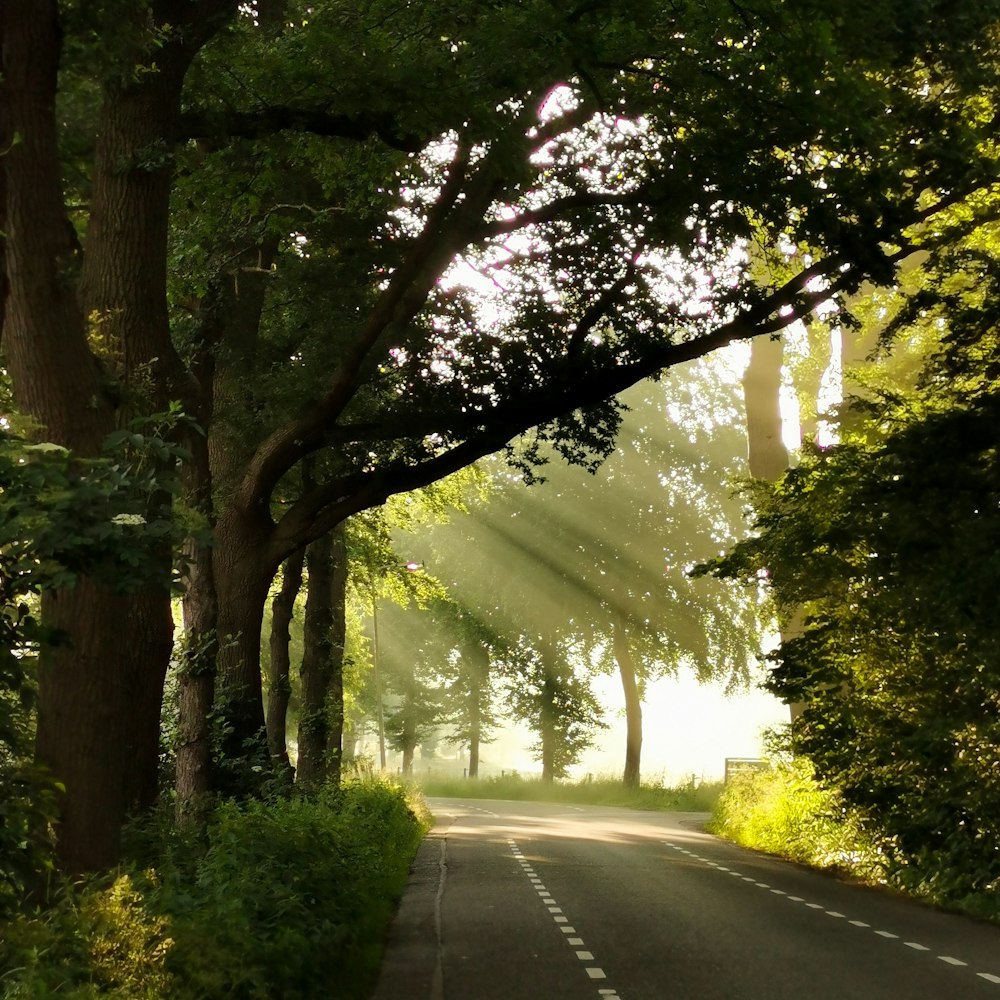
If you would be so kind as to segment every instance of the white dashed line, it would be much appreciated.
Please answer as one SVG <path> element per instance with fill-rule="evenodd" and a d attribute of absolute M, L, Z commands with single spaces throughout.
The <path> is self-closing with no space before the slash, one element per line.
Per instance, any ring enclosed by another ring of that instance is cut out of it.
<path fill-rule="evenodd" d="M 808 909 L 823 910 L 826 915 L 836 919 L 845 919 L 846 915 L 838 911 L 826 910 L 823 905 L 805 901 L 801 896 L 789 895 L 782 890 L 773 888 L 767 883 L 759 882 L 755 878 L 743 875 L 718 863 L 694 854 L 670 842 L 663 842 L 667 846 L 703 863 L 707 866 L 729 874 L 762 889 L 768 889 L 775 895 L 784 896 L 791 901 L 804 904 Z M 954 967 L 968 967 L 968 963 L 951 956 L 939 955 L 938 960 Z M 986 972 L 978 972 L 976 976 L 991 983 L 1000 985 L 1000 976 Z M 902 941 L 905 946 L 917 952 L 930 952 L 930 948 L 917 942 Z M 900 940 L 899 935 L 883 930 L 873 930 L 874 934 L 888 940 Z M 860 920 L 848 920 L 849 924 L 859 928 L 870 929 L 871 924 Z"/>
<path fill-rule="evenodd" d="M 567 943 L 574 948 L 576 957 L 582 962 L 591 962 L 595 960 L 592 952 L 584 949 L 585 942 L 583 938 L 578 936 L 575 927 L 571 926 L 561 907 L 556 905 L 551 893 L 542 883 L 541 877 L 537 876 L 528 863 L 522 860 L 522 869 L 539 898 L 546 906 L 547 911 L 553 915 L 553 921 L 566 937 Z M 596 966 L 586 966 L 585 970 L 590 980 L 603 980 L 607 978 L 603 969 Z M 620 1000 L 616 989 L 599 989 L 599 995 L 607 1000 Z M 517 858 L 521 858 L 521 852 L 514 840 L 508 839 L 507 843 L 513 855 Z"/>

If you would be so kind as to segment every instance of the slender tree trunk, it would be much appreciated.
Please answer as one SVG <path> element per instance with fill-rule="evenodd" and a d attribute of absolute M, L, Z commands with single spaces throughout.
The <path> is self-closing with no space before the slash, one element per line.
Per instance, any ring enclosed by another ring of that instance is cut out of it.
<path fill-rule="evenodd" d="M 342 760 L 341 769 L 354 763 L 356 759 L 356 751 L 358 739 L 358 735 L 356 727 L 353 720 L 346 718 L 343 725 L 342 744 Z"/>
<path fill-rule="evenodd" d="M 470 724 L 468 774 L 469 779 L 478 779 L 479 773 L 481 734 L 481 717 L 479 712 L 475 710 Z"/>
<path fill-rule="evenodd" d="M 468 769 L 468 778 L 473 779 L 478 778 L 483 727 L 484 703 L 489 694 L 489 678 L 490 662 L 488 650 L 479 641 L 466 646 L 462 654 L 468 661 L 467 675 L 469 680 L 468 705 L 469 758 Z"/>
<path fill-rule="evenodd" d="M 332 599 L 332 541 L 329 533 L 309 544 L 306 557 L 308 576 L 303 642 L 303 656 L 301 665 L 302 701 L 298 733 L 298 783 L 304 787 L 316 786 L 324 780 L 326 750 L 329 736 L 326 698 L 330 682 L 333 614 Z"/>
<path fill-rule="evenodd" d="M 185 633 L 181 663 L 178 673 L 179 697 L 179 744 L 177 748 L 175 782 L 177 819 L 181 821 L 198 820 L 212 784 L 212 746 L 210 717 L 214 699 L 217 651 L 217 612 L 210 550 L 204 545 L 190 542 L 189 565 L 183 607 Z"/>
<path fill-rule="evenodd" d="M 186 566 L 183 605 L 184 638 L 180 668 L 177 675 L 179 691 L 178 717 L 179 739 L 175 762 L 176 815 L 179 822 L 197 822 L 202 816 L 211 790 L 212 774 L 212 753 L 211 712 L 214 701 L 218 646 L 217 625 L 217 608 L 211 548 L 203 538 L 191 537 L 185 541 L 183 554 Z M 207 443 L 203 434 L 193 431 L 189 436 L 188 446 L 192 457 L 185 473 L 188 504 L 203 517 L 207 528 L 213 524 L 212 484 L 208 459 Z M 209 423 L 209 414 L 199 414 L 202 425 Z"/>
<path fill-rule="evenodd" d="M 743 379 L 747 429 L 749 471 L 753 477 L 774 483 L 788 468 L 789 455 L 782 439 L 782 421 L 780 411 L 780 395 L 783 348 L 781 341 L 758 337 L 751 341 L 751 357 Z M 778 621 L 782 642 L 794 634 L 795 624 L 794 617 Z M 789 705 L 790 717 L 793 722 L 802 712 L 802 705 L 794 703 Z"/>
<path fill-rule="evenodd" d="M 329 737 L 325 755 L 327 766 L 327 780 L 338 784 L 341 780 L 344 751 L 345 724 L 344 719 L 344 681 L 343 674 L 346 640 L 346 608 L 348 573 L 349 568 L 346 541 L 346 524 L 340 524 L 331 534 L 332 549 L 331 554 L 332 563 L 331 584 L 332 594 L 331 665 L 327 699 L 327 713 L 329 724 Z"/>
<path fill-rule="evenodd" d="M 557 687 L 554 651 L 547 650 L 542 653 L 543 663 L 543 679 L 541 687 L 540 730 L 542 772 L 541 779 L 543 783 L 551 784 L 555 780 L 558 730 L 558 707 L 556 703 Z"/>
<path fill-rule="evenodd" d="M 222 754 L 216 770 L 217 790 L 230 795 L 254 794 L 271 770 L 265 725 L 260 657 L 260 643 L 264 608 L 271 583 L 279 565 L 268 560 L 266 554 L 268 531 L 266 522 L 255 524 L 248 519 L 237 521 L 230 512 L 223 512 L 216 527 L 213 565 L 219 606 L 218 629 L 220 646 L 216 706 L 226 724 L 226 734 L 222 742 Z"/>
<path fill-rule="evenodd" d="M 623 783 L 626 788 L 637 789 L 640 784 L 640 771 L 642 736 L 642 709 L 634 658 L 629 642 L 625 623 L 621 616 L 617 616 L 613 628 L 613 646 L 621 680 L 625 699 L 626 721 L 626 753 Z"/>
<path fill-rule="evenodd" d="M 271 629 L 269 639 L 270 661 L 270 674 L 267 698 L 266 721 L 267 740 L 271 759 L 279 775 L 285 775 L 290 784 L 294 774 L 287 750 L 287 716 L 291 691 L 290 668 L 290 624 L 293 618 L 295 601 L 301 588 L 305 551 L 300 549 L 286 560 L 283 567 L 281 588 L 272 601 Z"/>

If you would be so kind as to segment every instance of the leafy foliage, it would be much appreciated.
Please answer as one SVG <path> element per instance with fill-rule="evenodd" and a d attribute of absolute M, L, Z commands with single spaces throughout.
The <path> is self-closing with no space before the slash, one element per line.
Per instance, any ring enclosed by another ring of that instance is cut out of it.
<path fill-rule="evenodd" d="M 3 432 L 0 437 L 0 759 L 0 914 L 9 911 L 28 885 L 51 866 L 51 825 L 56 813 L 58 784 L 29 762 L 35 700 L 34 665 L 41 643 L 61 641 L 46 630 L 39 616 L 39 595 L 52 589 L 72 587 L 84 572 L 124 592 L 165 571 L 157 552 L 177 538 L 176 523 L 163 499 L 173 482 L 162 474 L 163 459 L 178 457 L 156 434 L 145 435 L 143 422 L 106 441 L 108 457 L 86 460 L 74 457 L 65 449 L 49 443 L 31 443 Z"/>
<path fill-rule="evenodd" d="M 57 905 L 42 915 L 22 915 L 10 924 L 0 945 L 4 995 L 12 1000 L 57 996 L 83 1000 L 102 995 L 126 1000 L 202 1000 L 228 998 L 257 1000 L 278 995 L 305 1000 L 337 984 L 337 995 L 346 999 L 367 997 L 380 951 L 380 942 L 427 820 L 412 811 L 401 789 L 377 782 L 347 782 L 339 789 L 327 789 L 313 800 L 296 799 L 221 806 L 202 839 L 197 833 L 148 826 L 132 832 L 133 850 L 140 849 L 144 859 L 124 875 L 91 883 L 78 893 L 68 890 Z"/>
<path fill-rule="evenodd" d="M 741 543 L 712 571 L 753 581 L 766 572 L 779 602 L 806 607 L 805 631 L 785 642 L 774 656 L 769 688 L 787 700 L 805 702 L 804 712 L 793 728 L 792 747 L 810 757 L 821 783 L 838 791 L 884 854 L 889 877 L 907 887 L 949 902 L 992 893 L 1000 882 L 1000 860 L 995 849 L 1000 802 L 997 761 L 1000 670 L 996 641 L 1000 626 L 996 601 L 1000 572 L 994 554 L 1000 541 L 1000 468 L 995 440 L 1000 397 L 990 391 L 961 404 L 924 395 L 922 408 L 890 398 L 872 404 L 862 431 L 838 446 L 811 454 L 768 493 L 760 491 L 756 538 Z"/>

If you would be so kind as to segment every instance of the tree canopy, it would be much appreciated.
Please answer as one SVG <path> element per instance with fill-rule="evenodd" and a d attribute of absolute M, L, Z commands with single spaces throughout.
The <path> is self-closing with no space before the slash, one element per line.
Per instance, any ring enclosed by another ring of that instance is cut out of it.
<path fill-rule="evenodd" d="M 488 5 L 209 0 L 7 0 L 0 9 L 0 158 L 3 350 L 17 405 L 51 441 L 92 457 L 109 434 L 176 403 L 201 426 L 168 432 L 191 451 L 184 490 L 212 531 L 212 547 L 192 543 L 186 613 L 195 648 L 218 655 L 218 708 L 232 737 L 224 751 L 252 771 L 265 756 L 258 637 L 269 585 L 283 559 L 354 514 L 448 474 L 532 431 L 576 463 L 608 452 L 619 417 L 611 396 L 644 378 L 734 340 L 779 332 L 820 301 L 856 291 L 865 280 L 891 281 L 898 260 L 938 241 L 945 210 L 994 182 L 995 3 L 803 2 L 663 4 L 652 0 L 608 0 L 570 5 L 543 0 L 508 0 Z M 121 631 L 111 589 L 89 582 L 45 599 L 43 613 L 73 641 L 43 654 L 38 756 L 67 779 L 60 842 L 69 869 L 112 862 L 124 812 L 149 803 L 163 678 L 172 648 L 168 590 L 152 584 L 134 595 Z M 209 683 L 182 701 L 199 718 L 212 711 Z M 317 478 L 304 486 L 297 466 L 317 454 Z M 183 771 L 199 780 L 212 772 L 204 761 Z M 150 557 L 169 563 L 167 547 L 151 542 Z"/>

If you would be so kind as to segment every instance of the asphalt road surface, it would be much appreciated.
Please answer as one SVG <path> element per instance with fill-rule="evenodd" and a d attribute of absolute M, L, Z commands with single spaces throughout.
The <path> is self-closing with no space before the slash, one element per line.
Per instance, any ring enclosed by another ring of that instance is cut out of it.
<path fill-rule="evenodd" d="M 437 825 L 421 847 L 393 927 L 375 1000 L 817 1000 L 1000 1000 L 1000 929 L 737 848 L 701 831 L 704 815 L 500 801 L 433 799 Z"/>

